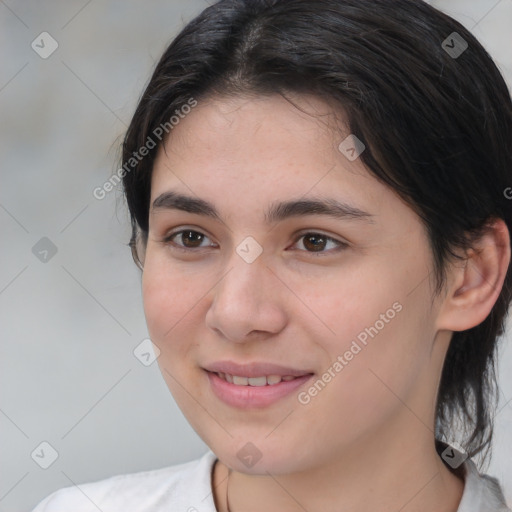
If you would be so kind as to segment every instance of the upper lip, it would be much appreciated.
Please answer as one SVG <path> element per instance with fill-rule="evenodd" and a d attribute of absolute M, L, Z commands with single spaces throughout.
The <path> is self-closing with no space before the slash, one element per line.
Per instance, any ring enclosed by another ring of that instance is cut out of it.
<path fill-rule="evenodd" d="M 218 372 L 243 377 L 256 377 L 273 375 L 286 376 L 301 376 L 311 374 L 314 372 L 284 366 L 267 362 L 255 362 L 242 364 L 238 364 L 231 361 L 216 361 L 204 367 L 205 370 L 216 373 Z"/>

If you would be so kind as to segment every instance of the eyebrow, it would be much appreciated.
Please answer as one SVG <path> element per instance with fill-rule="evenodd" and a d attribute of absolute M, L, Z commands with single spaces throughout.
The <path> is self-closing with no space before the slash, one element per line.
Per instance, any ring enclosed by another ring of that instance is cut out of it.
<path fill-rule="evenodd" d="M 337 219 L 365 221 L 374 224 L 373 215 L 354 206 L 332 198 L 317 198 L 311 198 L 273 203 L 265 213 L 265 223 L 269 225 L 293 217 L 316 215 L 320 215 Z M 213 204 L 205 200 L 185 195 L 171 191 L 167 191 L 158 196 L 152 204 L 152 211 L 163 209 L 175 209 L 212 218 L 222 222 L 221 216 Z"/>

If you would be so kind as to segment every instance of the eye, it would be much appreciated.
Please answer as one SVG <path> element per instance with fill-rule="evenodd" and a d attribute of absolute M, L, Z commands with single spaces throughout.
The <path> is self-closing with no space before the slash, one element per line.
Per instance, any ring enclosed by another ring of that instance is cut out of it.
<path fill-rule="evenodd" d="M 304 239 L 303 245 L 306 249 L 306 252 L 310 252 L 316 255 L 321 255 L 327 252 L 336 252 L 349 246 L 348 244 L 321 233 L 313 232 L 308 232 L 300 235 L 296 240 L 295 244 L 302 239 Z M 172 248 L 188 252 L 209 246 L 201 246 L 202 242 L 209 237 L 198 231 L 190 229 L 185 229 L 170 234 L 164 238 L 163 242 L 172 246 Z M 330 243 L 334 243 L 335 248 L 329 251 L 323 250 Z M 181 240 L 181 244 L 172 240 L 176 238 Z"/>
<path fill-rule="evenodd" d="M 189 251 L 193 249 L 201 248 L 199 244 L 207 237 L 203 233 L 190 229 L 186 229 L 172 233 L 165 237 L 163 241 L 165 243 L 170 244 L 175 248 L 185 251 Z M 177 244 L 172 240 L 179 235 L 183 243 L 184 244 Z"/>
<path fill-rule="evenodd" d="M 296 243 L 304 238 L 303 245 L 307 249 L 312 249 L 311 251 L 307 250 L 307 252 L 317 253 L 314 255 L 323 255 L 326 253 L 336 252 L 345 248 L 348 247 L 348 244 L 321 233 L 313 232 L 307 232 L 300 235 L 296 242 Z M 323 251 L 328 243 L 334 243 L 335 247 L 334 249 L 327 251 Z"/>

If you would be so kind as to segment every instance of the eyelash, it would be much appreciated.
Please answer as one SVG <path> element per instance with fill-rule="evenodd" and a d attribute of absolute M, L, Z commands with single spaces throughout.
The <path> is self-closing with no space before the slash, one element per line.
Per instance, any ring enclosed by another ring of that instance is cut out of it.
<path fill-rule="evenodd" d="M 313 251 L 303 251 L 315 256 L 323 256 L 327 254 L 336 253 L 346 248 L 349 244 L 335 239 L 320 232 L 310 231 L 301 234 L 295 239 L 294 246 L 300 239 L 310 235 L 319 235 L 328 242 L 333 242 L 337 244 L 337 248 L 327 251 L 321 251 L 317 252 Z M 204 248 L 186 248 L 173 242 L 172 239 L 178 235 L 188 232 L 190 232 L 208 237 L 199 231 L 188 229 L 172 232 L 161 241 L 175 249 L 184 252 L 196 252 Z"/>

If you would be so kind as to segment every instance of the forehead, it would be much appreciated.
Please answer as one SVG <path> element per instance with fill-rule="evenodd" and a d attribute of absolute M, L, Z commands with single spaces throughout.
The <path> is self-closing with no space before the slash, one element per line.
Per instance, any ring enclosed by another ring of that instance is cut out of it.
<path fill-rule="evenodd" d="M 154 184 L 158 185 L 161 177 L 170 180 L 173 172 L 176 178 L 186 173 L 189 179 L 208 180 L 211 185 L 220 180 L 234 184 L 247 183 L 272 183 L 276 186 L 290 185 L 293 181 L 299 185 L 296 193 L 307 193 L 304 187 L 307 181 L 311 188 L 322 182 L 328 173 L 330 179 L 342 173 L 363 176 L 367 179 L 374 179 L 359 159 L 351 161 L 344 157 L 339 148 L 340 143 L 349 135 L 342 112 L 336 111 L 320 99 L 312 96 L 295 96 L 289 101 L 278 95 L 251 98 L 243 97 L 213 97 L 201 102 L 172 129 L 164 145 L 160 147 L 154 167 Z"/>
<path fill-rule="evenodd" d="M 335 111 L 320 99 L 312 97 L 292 98 L 295 105 L 277 95 L 258 98 L 212 98 L 200 103 L 173 128 L 164 146 L 159 148 L 152 175 L 150 203 L 169 192 L 204 200 L 199 209 L 206 212 L 205 202 L 214 206 L 219 218 L 247 227 L 268 223 L 269 213 L 275 214 L 284 204 L 312 198 L 338 201 L 344 205 L 367 213 L 380 223 L 394 224 L 397 229 L 415 215 L 393 190 L 376 179 L 364 165 L 361 158 L 349 159 L 339 148 L 349 134 L 343 114 Z M 305 208 L 289 204 L 283 208 L 289 211 Z M 189 201 L 187 207 L 198 208 Z"/>
<path fill-rule="evenodd" d="M 195 109 L 180 122 L 179 130 L 171 131 L 168 142 L 174 138 L 194 135 L 200 136 L 205 141 L 212 139 L 218 140 L 223 138 L 227 141 L 234 138 L 239 139 L 246 137 L 260 139 L 277 135 L 281 143 L 286 140 L 286 133 L 293 142 L 301 139 L 314 141 L 332 139 L 341 137 L 340 131 L 347 131 L 345 115 L 340 107 L 335 109 L 320 98 L 310 95 L 292 95 L 284 97 L 277 94 L 265 96 L 231 96 L 227 97 L 213 96 L 200 101 Z"/>

